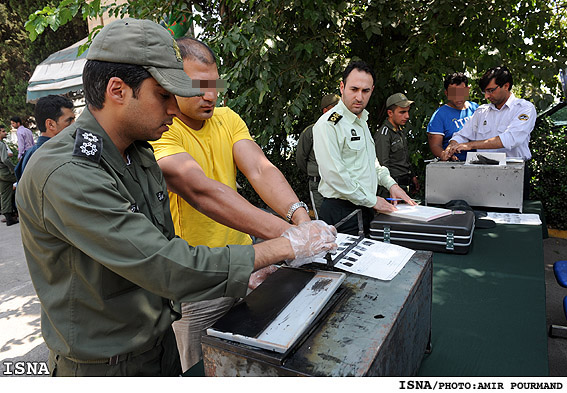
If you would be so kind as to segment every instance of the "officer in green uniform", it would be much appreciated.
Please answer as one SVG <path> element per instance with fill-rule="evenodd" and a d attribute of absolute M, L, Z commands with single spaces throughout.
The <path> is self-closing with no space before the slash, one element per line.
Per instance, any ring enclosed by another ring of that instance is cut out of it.
<path fill-rule="evenodd" d="M 376 154 L 380 164 L 388 168 L 392 177 L 407 194 L 410 190 L 410 185 L 413 184 L 417 187 L 417 177 L 412 176 L 407 138 L 407 131 L 404 127 L 408 120 L 410 107 L 413 101 L 408 100 L 406 96 L 402 93 L 397 93 L 392 95 L 388 98 L 386 103 L 387 111 L 387 117 L 374 135 Z M 389 195 L 389 191 L 381 185 L 378 191 L 379 196 L 386 197 Z"/>
<path fill-rule="evenodd" d="M 7 137 L 7 132 L 5 126 L 0 125 L 0 211 L 5 217 L 7 227 L 19 223 L 16 214 L 13 210 L 13 195 L 14 197 L 13 184 L 17 181 L 14 172 L 14 165 L 10 159 L 11 153 L 9 149 L 3 140 Z"/>
<path fill-rule="evenodd" d="M 308 175 L 308 187 L 314 214 L 316 219 L 318 219 L 318 214 L 323 198 L 318 191 L 318 188 L 320 179 L 318 167 L 313 148 L 313 124 L 312 124 L 305 128 L 299 138 L 296 153 L 296 163 L 301 170 Z M 336 94 L 327 94 L 322 99 L 320 105 L 323 114 L 334 107 L 341 98 Z"/>
<path fill-rule="evenodd" d="M 76 122 L 48 141 L 31 158 L 19 184 L 16 199 L 21 212 L 22 240 L 31 277 L 42 306 L 42 334 L 50 351 L 48 366 L 52 375 L 92 375 L 157 376 L 180 375 L 181 369 L 171 323 L 180 317 L 179 302 L 205 300 L 223 296 L 244 297 L 250 275 L 255 270 L 281 260 L 296 258 L 297 265 L 309 262 L 312 255 L 333 247 L 334 230 L 317 220 L 290 228 L 281 237 L 253 246 L 230 246 L 212 249 L 202 246 L 194 248 L 174 234 L 166 184 L 147 141 L 159 139 L 179 110 L 174 96 L 192 96 L 201 94 L 183 70 L 183 63 L 173 38 L 164 28 L 154 22 L 127 18 L 111 23 L 102 29 L 91 45 L 83 73 L 83 81 L 87 107 Z"/>
<path fill-rule="evenodd" d="M 343 79 L 340 84 L 341 100 L 331 111 L 322 115 L 313 127 L 314 148 L 321 178 L 318 191 L 324 196 L 319 218 L 333 226 L 358 208 L 362 211 L 364 232 L 368 233 L 370 223 L 375 212 L 390 212 L 397 209 L 384 199 L 376 196 L 378 185 L 383 185 L 389 190 L 392 198 L 399 198 L 411 205 L 415 204 L 391 177 L 387 168 L 381 165 L 376 158 L 374 143 L 367 124 L 368 114 L 365 108 L 371 96 L 374 87 L 375 73 L 367 63 L 360 61 L 349 64 L 343 73 Z M 358 235 L 358 223 L 356 215 L 339 227 L 340 232 L 354 235 Z"/>

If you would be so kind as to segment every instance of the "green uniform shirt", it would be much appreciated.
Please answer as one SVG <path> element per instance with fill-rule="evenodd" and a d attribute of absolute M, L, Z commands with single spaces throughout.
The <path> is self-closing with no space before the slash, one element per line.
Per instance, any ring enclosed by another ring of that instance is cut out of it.
<path fill-rule="evenodd" d="M 14 166 L 8 155 L 8 148 L 4 141 L 0 141 L 0 177 L 8 177 L 14 174 Z"/>
<path fill-rule="evenodd" d="M 252 246 L 228 246 L 223 248 L 191 247 L 183 240 L 174 236 L 165 181 L 148 142 L 136 142 L 126 150 L 131 164 L 126 163 L 111 140 L 86 108 L 79 119 L 45 144 L 31 157 L 18 187 L 17 196 L 23 245 L 31 277 L 42 306 L 42 333 L 49 348 L 58 354 L 83 360 L 94 360 L 131 352 L 143 347 L 164 333 L 179 316 L 179 303 L 223 297 L 244 297 L 253 267 L 254 253 Z"/>
<path fill-rule="evenodd" d="M 378 131 L 374 134 L 374 138 L 376 149 L 376 155 L 380 163 L 389 169 L 391 176 L 396 179 L 402 176 L 410 175 L 411 171 L 409 160 L 409 152 L 407 138 L 407 131 L 401 127 L 397 132 L 387 118 Z"/>
<path fill-rule="evenodd" d="M 296 162 L 300 169 L 304 172 L 311 177 L 319 177 L 319 173 L 318 166 L 315 156 L 313 145 L 313 124 L 305 128 L 305 129 L 300 136 L 297 146 L 296 155 Z"/>
<path fill-rule="evenodd" d="M 321 178 L 318 191 L 326 198 L 337 198 L 347 200 L 358 206 L 373 207 L 377 200 L 376 194 L 378 183 L 388 189 L 397 182 L 391 177 L 387 168 L 381 165 L 376 158 L 374 143 L 367 124 L 368 113 L 365 109 L 360 118 L 351 112 L 341 100 L 334 108 L 321 116 L 313 128 L 314 148 Z"/>

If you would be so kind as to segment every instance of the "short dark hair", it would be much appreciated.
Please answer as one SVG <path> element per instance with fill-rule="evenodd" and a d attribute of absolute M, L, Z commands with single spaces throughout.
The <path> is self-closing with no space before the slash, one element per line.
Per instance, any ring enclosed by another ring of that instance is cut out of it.
<path fill-rule="evenodd" d="M 20 117 L 18 116 L 12 116 L 10 120 L 14 122 L 22 124 L 22 121 Z"/>
<path fill-rule="evenodd" d="M 511 74 L 507 67 L 503 66 L 493 68 L 489 69 L 481 78 L 479 81 L 479 85 L 480 89 L 484 92 L 486 88 L 492 79 L 495 79 L 495 85 L 502 87 L 504 84 L 509 83 L 509 90 L 511 90 L 513 83 L 512 75 Z"/>
<path fill-rule="evenodd" d="M 176 40 L 180 50 L 181 55 L 183 59 L 192 60 L 196 60 L 207 65 L 216 64 L 216 57 L 214 53 L 210 47 L 203 42 L 199 40 L 195 39 L 191 37 L 183 37 Z"/>
<path fill-rule="evenodd" d="M 351 62 L 345 69 L 343 73 L 343 83 L 346 84 L 347 77 L 348 77 L 351 72 L 355 69 L 368 73 L 372 76 L 373 82 L 373 86 L 376 78 L 375 73 L 373 70 L 366 62 L 362 61 L 357 61 L 355 62 Z"/>
<path fill-rule="evenodd" d="M 57 95 L 47 95 L 49 96 L 41 97 L 37 102 L 35 108 L 35 116 L 37 127 L 42 133 L 46 131 L 45 122 L 48 118 L 56 121 L 63 115 L 62 108 L 73 109 L 73 102 L 65 97 Z"/>
<path fill-rule="evenodd" d="M 386 114 L 389 110 L 394 111 L 398 106 L 396 104 L 393 104 L 389 106 L 386 109 Z"/>
<path fill-rule="evenodd" d="M 444 84 L 444 88 L 446 91 L 451 84 L 459 85 L 463 83 L 468 86 L 468 79 L 466 75 L 464 73 L 460 72 L 456 72 L 449 74 L 445 77 Z"/>
<path fill-rule="evenodd" d="M 95 60 L 87 60 L 83 70 L 83 88 L 87 105 L 91 106 L 97 109 L 102 109 L 104 104 L 106 88 L 109 81 L 112 77 L 117 77 L 123 80 L 133 91 L 133 95 L 135 99 L 143 81 L 151 77 L 151 74 L 141 66 L 128 64 L 107 62 Z"/>

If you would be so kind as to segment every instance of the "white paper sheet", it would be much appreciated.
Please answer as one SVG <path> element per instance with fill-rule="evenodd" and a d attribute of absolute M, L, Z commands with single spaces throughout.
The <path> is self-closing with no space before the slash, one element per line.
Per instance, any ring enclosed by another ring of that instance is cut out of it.
<path fill-rule="evenodd" d="M 497 223 L 508 224 L 536 225 L 541 225 L 542 223 L 539 215 L 535 214 L 528 214 L 508 213 L 504 213 L 488 212 L 486 218 L 492 220 Z"/>
<path fill-rule="evenodd" d="M 352 273 L 366 276 L 388 281 L 393 279 L 411 258 L 415 251 L 401 246 L 385 243 L 370 239 L 363 239 L 360 243 L 351 250 L 339 261 L 335 265 L 336 268 Z M 357 237 L 345 234 L 339 233 L 337 237 L 338 249 L 332 260 L 336 257 L 353 242 L 357 240 Z M 320 258 L 315 262 L 322 263 L 326 263 L 325 259 Z"/>

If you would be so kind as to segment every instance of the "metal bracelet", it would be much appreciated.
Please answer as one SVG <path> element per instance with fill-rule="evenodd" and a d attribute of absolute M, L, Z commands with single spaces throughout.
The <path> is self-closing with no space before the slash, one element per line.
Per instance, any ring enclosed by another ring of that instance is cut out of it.
<path fill-rule="evenodd" d="M 292 217 L 295 212 L 298 208 L 303 207 L 309 214 L 309 210 L 308 207 L 305 203 L 300 201 L 301 202 L 297 202 L 291 205 L 286 216 L 286 220 L 287 218 L 288 222 L 292 222 Z"/>

